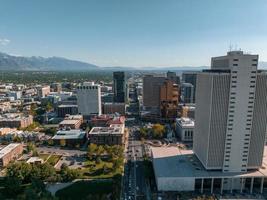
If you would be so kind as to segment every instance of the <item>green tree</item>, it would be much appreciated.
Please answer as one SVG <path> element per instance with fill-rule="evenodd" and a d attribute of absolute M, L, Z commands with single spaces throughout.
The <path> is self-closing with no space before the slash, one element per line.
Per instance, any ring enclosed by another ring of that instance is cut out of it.
<path fill-rule="evenodd" d="M 97 148 L 98 148 L 96 144 L 91 143 L 88 147 L 87 155 L 90 161 L 91 160 L 92 160 L 94 155 L 96 154 Z"/>
<path fill-rule="evenodd" d="M 53 106 L 51 102 L 48 102 L 45 107 L 46 112 L 51 112 L 49 111 L 53 110 Z"/>
<path fill-rule="evenodd" d="M 21 180 L 19 178 L 15 177 L 13 177 L 7 176 L 6 178 L 5 176 L 4 183 L 4 188 L 5 186 L 4 192 L 6 196 L 10 197 L 14 197 L 19 193 L 21 192 Z"/>

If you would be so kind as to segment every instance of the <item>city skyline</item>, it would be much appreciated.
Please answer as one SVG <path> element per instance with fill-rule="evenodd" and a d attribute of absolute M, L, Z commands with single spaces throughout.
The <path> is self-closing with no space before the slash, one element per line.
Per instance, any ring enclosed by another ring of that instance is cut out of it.
<path fill-rule="evenodd" d="M 180 66 L 209 66 L 210 56 L 221 55 L 232 46 L 232 49 L 240 49 L 261 55 L 259 61 L 267 61 L 267 52 L 265 48 L 267 44 L 267 29 L 266 14 L 267 2 L 262 0 L 254 1 L 230 1 L 216 2 L 208 0 L 203 2 L 181 1 L 143 1 L 126 2 L 117 0 L 107 2 L 99 1 L 81 1 L 77 2 L 71 1 L 66 2 L 60 1 L 32 1 L 23 2 L 2 0 L 0 11 L 0 51 L 9 54 L 27 56 L 42 56 L 47 57 L 56 56 L 88 62 L 100 66 L 131 66 L 136 67 L 145 66 L 161 67 Z"/>

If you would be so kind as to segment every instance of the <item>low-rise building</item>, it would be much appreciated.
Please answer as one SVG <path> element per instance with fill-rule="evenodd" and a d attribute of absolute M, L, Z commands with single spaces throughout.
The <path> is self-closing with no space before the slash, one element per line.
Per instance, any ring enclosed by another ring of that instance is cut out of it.
<path fill-rule="evenodd" d="M 11 133 L 12 132 L 17 131 L 17 129 L 13 128 L 0 128 L 0 137 Z"/>
<path fill-rule="evenodd" d="M 19 155 L 22 154 L 23 150 L 23 145 L 19 143 L 12 143 L 8 145 L 0 150 L 0 166 L 3 167 L 7 166 L 9 163 L 10 162 L 15 159 L 18 158 Z"/>
<path fill-rule="evenodd" d="M 104 103 L 103 106 L 103 114 L 113 114 L 118 113 L 122 115 L 125 115 L 126 106 L 125 103 L 119 103 L 113 102 L 115 103 Z"/>
<path fill-rule="evenodd" d="M 64 116 L 68 114 L 70 115 L 74 115 L 78 114 L 78 106 L 76 105 L 69 105 L 61 104 L 63 105 L 59 105 L 56 110 L 57 110 L 57 116 L 61 118 L 62 118 L 66 117 Z"/>
<path fill-rule="evenodd" d="M 17 128 L 24 128 L 32 124 L 33 122 L 33 117 L 34 116 L 30 115 L 27 116 L 22 113 L 7 113 L 0 116 L 0 127 Z"/>
<path fill-rule="evenodd" d="M 156 183 L 157 185 L 157 190 L 163 192 L 190 192 L 216 194 L 232 193 L 234 191 L 241 192 L 246 192 L 247 194 L 251 194 L 255 192 L 262 193 L 266 190 L 267 186 L 267 150 L 265 147 L 262 165 L 259 169 L 257 169 L 239 172 L 224 172 L 220 170 L 207 170 L 202 164 L 192 150 L 186 150 L 175 147 L 152 147 L 152 160 Z"/>
<path fill-rule="evenodd" d="M 76 129 L 72 129 L 68 130 L 59 130 L 52 138 L 52 139 L 56 145 L 67 146 L 74 147 L 78 145 L 80 146 L 83 145 L 86 140 L 86 133 L 87 132 Z"/>
<path fill-rule="evenodd" d="M 32 157 L 28 159 L 27 162 L 27 163 L 32 164 L 40 164 L 44 163 L 44 160 L 42 158 L 36 157 Z"/>
<path fill-rule="evenodd" d="M 181 117 L 183 118 L 177 118 L 176 120 L 176 124 L 175 129 L 176 127 L 176 133 L 177 135 L 182 141 L 187 142 L 193 142 L 194 126 L 195 125 L 194 120 L 190 119 L 191 118 L 187 118 Z"/>
<path fill-rule="evenodd" d="M 124 124 L 112 124 L 108 127 L 93 127 L 89 133 L 89 138 L 90 142 L 99 145 L 120 145 L 124 144 L 125 135 Z"/>
<path fill-rule="evenodd" d="M 83 116 L 81 115 L 67 115 L 62 122 L 59 123 L 59 128 L 70 129 L 79 129 L 83 121 Z"/>

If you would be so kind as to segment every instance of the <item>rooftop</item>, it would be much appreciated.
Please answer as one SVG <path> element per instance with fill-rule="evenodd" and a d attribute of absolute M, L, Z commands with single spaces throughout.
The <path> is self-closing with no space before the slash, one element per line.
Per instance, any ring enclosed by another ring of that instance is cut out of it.
<path fill-rule="evenodd" d="M 67 105 L 63 104 L 58 106 L 59 108 L 72 107 L 78 107 L 78 105 Z"/>
<path fill-rule="evenodd" d="M 180 118 L 177 118 L 176 121 L 177 122 L 183 127 L 194 127 L 195 123 L 194 120 L 193 120 L 189 118 L 184 117 Z"/>
<path fill-rule="evenodd" d="M 28 163 L 32 163 L 39 162 L 43 163 L 44 161 L 44 160 L 38 157 L 32 157 L 28 159 L 27 162 Z"/>
<path fill-rule="evenodd" d="M 263 165 L 260 169 L 256 170 L 252 170 L 247 172 L 231 172 L 213 171 L 209 171 L 205 169 L 195 155 L 192 150 L 182 150 L 175 147 L 152 147 L 153 164 L 156 177 L 173 177 L 171 178 L 180 177 L 193 177 L 197 178 L 214 177 L 258 177 L 267 176 L 267 147 L 265 147 L 264 155 L 263 160 Z"/>
<path fill-rule="evenodd" d="M 69 124 L 70 125 L 75 124 L 80 122 L 80 120 L 76 119 L 67 119 L 62 121 L 58 124 L 61 125 L 68 125 Z"/>
<path fill-rule="evenodd" d="M 0 121 L 9 120 L 9 121 L 12 120 L 14 121 L 28 118 L 29 117 L 31 116 L 29 115 L 30 116 L 23 115 L 23 113 L 6 113 L 0 116 Z"/>
<path fill-rule="evenodd" d="M 51 138 L 57 140 L 64 139 L 83 139 L 86 133 L 87 132 L 79 130 L 73 129 L 69 130 L 59 130 L 56 134 L 56 135 Z"/>
<path fill-rule="evenodd" d="M 119 124 L 113 124 L 108 127 L 96 127 L 92 128 L 90 132 L 89 131 L 89 135 L 98 135 L 105 134 L 103 135 L 112 134 L 123 134 L 124 132 L 124 126 Z"/>
<path fill-rule="evenodd" d="M 6 146 L 0 150 L 0 158 L 1 158 L 8 153 L 12 151 L 12 150 L 22 144 L 19 143 L 12 143 Z"/>

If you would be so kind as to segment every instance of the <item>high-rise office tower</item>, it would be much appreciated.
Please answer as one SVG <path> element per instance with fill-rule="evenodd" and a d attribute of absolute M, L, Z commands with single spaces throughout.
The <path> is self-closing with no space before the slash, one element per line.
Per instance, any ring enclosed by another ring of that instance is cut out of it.
<path fill-rule="evenodd" d="M 194 86 L 190 83 L 182 83 L 181 86 L 181 99 L 183 103 L 194 103 Z"/>
<path fill-rule="evenodd" d="M 166 80 L 160 88 L 160 105 L 161 117 L 166 118 L 170 118 L 174 119 L 177 117 L 178 101 L 179 94 L 178 91 L 178 85 L 172 81 L 170 80 Z"/>
<path fill-rule="evenodd" d="M 123 103 L 127 101 L 127 91 L 125 73 L 121 71 L 117 71 L 119 72 L 113 72 L 113 84 L 114 98 L 114 102 L 118 102 Z"/>
<path fill-rule="evenodd" d="M 79 86 L 77 88 L 77 98 L 78 108 L 78 112 L 84 116 L 97 115 L 101 115 L 102 111 L 101 110 L 101 92 L 100 85 L 96 84 L 93 83 L 95 82 L 86 82 Z"/>
<path fill-rule="evenodd" d="M 197 75 L 198 71 L 186 71 L 188 72 L 183 72 L 182 76 L 182 80 L 184 83 L 188 83 L 192 84 L 194 88 L 193 93 L 193 103 L 195 103 L 196 91 L 196 87 Z"/>
<path fill-rule="evenodd" d="M 180 78 L 181 77 L 177 76 L 175 72 L 168 71 L 167 74 L 167 79 L 172 81 L 176 84 L 180 84 Z"/>
<path fill-rule="evenodd" d="M 196 119 L 195 129 L 193 150 L 206 169 L 217 170 L 221 170 L 224 172 L 241 172 L 261 167 L 262 163 L 263 154 L 267 120 L 267 74 L 257 69 L 258 61 L 258 55 L 245 54 L 241 51 L 231 51 L 225 56 L 211 58 L 211 70 L 204 70 L 197 75 L 196 106 L 195 121 Z"/>
<path fill-rule="evenodd" d="M 160 106 L 160 87 L 162 86 L 166 79 L 166 77 L 162 76 L 145 75 L 143 78 L 143 105 L 148 109 L 152 109 L 159 110 Z"/>

